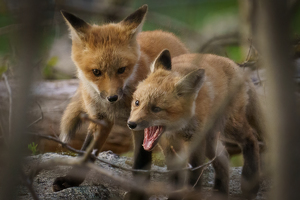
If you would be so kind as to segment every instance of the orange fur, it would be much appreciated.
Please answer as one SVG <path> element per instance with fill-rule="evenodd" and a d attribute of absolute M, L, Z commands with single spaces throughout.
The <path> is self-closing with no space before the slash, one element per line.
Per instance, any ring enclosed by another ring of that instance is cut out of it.
<path fill-rule="evenodd" d="M 171 61 L 170 54 L 166 49 L 160 55 L 153 66 L 152 73 L 143 81 L 138 86 L 133 96 L 132 109 L 128 124 L 134 131 L 142 132 L 145 129 L 144 147 L 147 151 L 153 149 L 158 140 L 165 153 L 168 168 L 177 169 L 184 166 L 178 162 L 171 147 L 177 149 L 178 153 L 182 151 L 190 155 L 187 161 L 194 167 L 201 165 L 204 161 L 204 155 L 210 159 L 214 158 L 219 136 L 230 140 L 239 145 L 243 152 L 245 162 L 242 175 L 242 189 L 245 195 L 250 196 L 255 195 L 258 189 L 259 171 L 259 147 L 257 141 L 257 131 L 262 131 L 259 127 L 250 122 L 259 116 L 251 112 L 259 109 L 252 107 L 258 105 L 256 94 L 252 82 L 243 75 L 243 70 L 232 61 L 230 59 L 208 54 L 187 54 L 175 57 Z M 216 173 L 215 182 L 215 189 L 224 194 L 228 194 L 228 169 L 227 152 L 223 151 L 215 160 L 213 163 Z M 212 122 L 214 114 L 219 111 L 228 98 L 228 94 L 234 94 L 234 98 L 230 100 L 224 111 Z M 200 171 L 192 173 L 190 177 L 190 184 L 194 185 L 199 175 Z M 205 125 L 213 122 L 211 128 L 205 132 Z M 219 149 L 223 146 L 218 144 Z M 147 129 L 151 134 L 146 133 Z M 156 132 L 150 132 L 154 129 Z"/>
<path fill-rule="evenodd" d="M 73 137 L 80 123 L 79 113 L 83 112 L 87 113 L 92 118 L 104 120 L 108 127 L 91 124 L 88 129 L 88 138 L 96 132 L 100 132 L 101 141 L 97 141 L 97 153 L 99 153 L 115 121 L 119 124 L 125 126 L 130 113 L 130 107 L 132 99 L 132 95 L 136 88 L 137 84 L 145 78 L 150 70 L 150 65 L 161 51 L 166 48 L 171 49 L 172 55 L 176 56 L 189 52 L 177 37 L 170 33 L 161 31 L 149 31 L 140 33 L 147 11 L 147 6 L 144 5 L 119 23 L 112 23 L 100 26 L 96 25 L 91 25 L 69 13 L 61 11 L 70 29 L 72 40 L 72 58 L 77 68 L 80 84 L 76 94 L 65 111 L 61 123 L 61 131 L 60 138 L 65 142 Z M 84 179 L 79 180 L 71 176 L 60 177 L 55 180 L 53 187 L 55 191 L 68 187 L 79 185 Z M 134 134 L 135 142 L 138 150 L 140 138 L 136 138 Z M 139 167 L 136 163 L 133 168 L 143 168 L 143 166 Z M 88 145 L 88 141 L 84 144 Z"/>
<path fill-rule="evenodd" d="M 130 111 L 131 95 L 138 83 L 146 77 L 149 71 L 149 67 L 159 53 L 165 48 L 171 49 L 174 56 L 189 52 L 185 47 L 173 34 L 161 31 L 151 31 L 139 33 L 136 29 L 141 28 L 144 18 L 147 8 L 143 7 L 139 9 L 143 11 L 144 15 L 140 15 L 140 23 L 131 22 L 127 22 L 126 19 L 116 24 L 113 23 L 100 26 L 86 24 L 84 28 L 76 29 L 69 20 L 65 17 L 70 27 L 71 31 L 73 45 L 72 46 L 72 58 L 77 67 L 78 75 L 81 82 L 76 97 L 76 101 L 78 105 L 75 109 L 66 108 L 61 125 L 61 139 L 66 141 L 75 134 L 74 129 L 68 125 L 74 118 L 78 109 L 89 114 L 92 118 L 98 118 L 112 121 L 117 120 L 122 120 L 125 126 Z M 114 95 L 118 95 L 118 100 L 111 104 L 106 98 Z M 101 71 L 101 76 L 97 77 L 93 74 L 93 69 L 97 69 Z M 124 73 L 118 75 L 118 68 L 125 67 Z"/>

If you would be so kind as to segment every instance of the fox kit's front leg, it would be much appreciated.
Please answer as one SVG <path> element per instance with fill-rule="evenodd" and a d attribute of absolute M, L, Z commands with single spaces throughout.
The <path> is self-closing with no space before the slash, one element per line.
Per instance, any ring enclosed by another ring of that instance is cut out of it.
<path fill-rule="evenodd" d="M 110 132 L 113 125 L 113 122 L 108 120 L 104 120 L 104 125 L 99 125 L 92 123 L 90 123 L 87 136 L 83 146 L 82 145 L 82 150 L 86 150 L 88 146 L 89 146 L 91 142 L 91 138 L 94 138 L 95 142 L 95 144 L 94 148 L 96 151 L 96 155 L 98 155 Z M 86 168 L 79 166 L 80 167 L 76 166 L 70 170 L 66 176 L 56 178 L 53 184 L 53 191 L 59 191 L 65 189 L 69 187 L 79 186 L 84 180 L 89 170 Z M 89 159 L 93 162 L 96 161 L 93 159 Z"/>
<path fill-rule="evenodd" d="M 145 151 L 142 145 L 143 143 L 144 136 L 144 132 L 143 130 L 141 131 L 133 131 L 134 145 L 134 158 L 133 169 L 144 169 L 148 170 L 151 168 L 152 152 L 150 151 Z M 132 190 L 127 194 L 125 199 L 128 200 L 147 200 L 148 196 L 140 191 Z M 150 179 L 150 173 L 140 173 L 134 172 L 133 175 L 137 182 L 142 184 Z"/>
<path fill-rule="evenodd" d="M 215 175 L 214 192 L 218 195 L 224 195 L 224 196 L 228 195 L 229 187 L 229 157 L 228 153 L 223 145 L 219 140 L 219 135 L 221 131 L 214 129 L 209 132 L 206 137 L 206 156 L 210 159 L 214 159 L 213 164 L 213 166 L 215 170 Z"/>
<path fill-rule="evenodd" d="M 186 171 L 180 170 L 186 167 L 186 159 L 183 158 L 179 155 L 182 151 L 182 144 L 181 144 L 177 141 L 172 140 L 174 141 L 161 141 L 160 144 L 163 149 L 163 150 L 165 157 L 167 168 L 169 170 L 175 170 L 174 172 L 170 173 L 169 177 L 169 181 L 173 187 L 177 190 L 181 189 L 184 185 L 186 175 Z M 171 200 L 178 200 L 183 198 L 183 195 L 182 195 L 178 193 L 176 194 L 170 194 L 168 199 Z M 162 140 L 164 139 L 166 138 L 162 138 Z"/>

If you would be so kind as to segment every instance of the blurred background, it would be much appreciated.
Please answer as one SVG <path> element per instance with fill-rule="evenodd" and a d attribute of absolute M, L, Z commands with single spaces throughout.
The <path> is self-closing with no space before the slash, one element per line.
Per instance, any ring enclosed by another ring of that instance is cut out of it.
<path fill-rule="evenodd" d="M 253 23 L 256 10 L 253 6 L 252 1 L 240 0 L 131 0 L 44 0 L 39 15 L 36 42 L 39 48 L 35 55 L 31 73 L 35 80 L 31 92 L 34 98 L 31 102 L 27 120 L 32 123 L 33 131 L 42 134 L 54 136 L 59 135 L 59 125 L 62 114 L 71 97 L 75 93 L 78 83 L 76 76 L 76 69 L 71 59 L 71 41 L 67 27 L 60 13 L 61 9 L 72 13 L 92 24 L 102 24 L 110 22 L 119 22 L 136 9 L 144 4 L 148 4 L 149 10 L 143 31 L 159 29 L 172 32 L 178 36 L 187 46 L 192 53 L 211 53 L 228 57 L 241 65 L 253 71 L 253 80 L 260 94 L 264 95 L 264 70 L 259 63 L 260 59 L 259 52 L 256 47 L 256 41 L 251 40 L 254 32 Z M 3 138 L 11 129 L 9 121 L 10 111 L 13 107 L 10 102 L 18 85 L 18 59 L 19 50 L 17 36 L 22 34 L 22 26 L 21 22 L 29 13 L 18 12 L 21 6 L 20 1 L 10 0 L 0 0 L 0 126 L 0 150 L 3 143 Z M 300 11 L 299 0 L 288 0 L 288 6 L 290 17 L 290 38 L 294 49 L 293 56 L 295 63 L 300 63 L 297 59 L 300 55 L 299 37 L 300 31 Z M 130 131 L 122 129 L 116 124 L 103 150 L 111 150 L 118 154 L 124 154 L 132 149 Z M 28 140 L 27 155 L 48 152 L 62 152 L 56 143 L 46 140 L 41 140 L 33 137 Z M 79 131 L 75 139 L 70 143 L 79 150 L 85 137 L 86 124 Z M 242 165 L 241 157 L 232 157 L 232 165 Z M 299 80 L 300 67 L 297 67 L 296 80 Z M 6 79 L 11 89 L 9 94 Z"/>

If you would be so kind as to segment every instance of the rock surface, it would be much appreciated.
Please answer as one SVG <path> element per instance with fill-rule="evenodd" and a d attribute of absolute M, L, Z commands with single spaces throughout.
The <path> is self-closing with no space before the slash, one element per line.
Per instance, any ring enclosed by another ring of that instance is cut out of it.
<path fill-rule="evenodd" d="M 70 167 L 59 166 L 49 170 L 44 170 L 35 177 L 33 186 L 39 197 L 42 199 L 52 200 L 57 199 L 75 200 L 80 199 L 86 199 L 117 200 L 122 199 L 126 191 L 108 178 L 103 176 L 100 177 L 95 171 L 91 171 L 85 181 L 78 187 L 69 188 L 58 192 L 52 192 L 52 183 L 56 177 L 65 175 Z M 241 167 L 231 168 L 230 179 L 230 199 L 234 200 L 241 199 L 240 181 Z M 27 172 L 39 163 L 42 163 L 54 158 L 59 158 L 64 159 L 71 156 L 49 153 L 39 155 L 27 157 L 26 159 L 25 170 Z M 104 159 L 109 162 L 123 167 L 130 168 L 130 158 L 120 157 L 110 151 L 99 153 L 99 158 Z M 209 195 L 213 184 L 214 171 L 212 167 L 208 167 L 203 174 L 203 183 L 205 196 Z M 106 164 L 101 163 L 97 161 L 97 165 L 109 170 L 123 178 L 130 180 L 132 177 L 131 173 L 117 168 L 114 168 Z M 261 182 L 261 187 L 256 199 L 261 200 L 266 199 L 266 192 L 270 187 L 270 181 L 265 180 Z M 32 198 L 28 191 L 24 186 L 20 186 L 18 194 L 19 198 L 23 200 L 32 199 Z M 166 175 L 154 174 L 152 177 L 151 181 L 159 181 L 166 182 L 167 179 Z M 151 200 L 162 200 L 167 199 L 165 196 L 159 195 L 150 197 Z M 159 167 L 152 164 L 152 169 L 162 170 L 166 170 L 166 167 Z"/>

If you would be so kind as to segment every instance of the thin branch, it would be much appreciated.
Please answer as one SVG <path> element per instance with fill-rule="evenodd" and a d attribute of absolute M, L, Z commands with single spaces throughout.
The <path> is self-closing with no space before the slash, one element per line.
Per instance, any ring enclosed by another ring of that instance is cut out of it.
<path fill-rule="evenodd" d="M 215 155 L 213 159 L 206 163 L 201 167 L 203 167 L 199 176 L 197 180 L 193 186 L 193 188 L 196 186 L 200 179 L 204 171 L 208 166 L 209 165 L 219 156 L 220 156 L 223 151 L 224 151 L 225 147 L 223 145 L 223 147 L 219 153 L 217 153 L 218 148 L 219 146 L 219 142 L 217 142 L 215 153 Z M 197 169 L 199 169 L 200 165 L 199 167 Z M 194 168 L 195 169 L 196 171 L 196 168 Z"/>
<path fill-rule="evenodd" d="M 247 54 L 246 61 L 249 61 L 251 53 L 252 47 L 253 46 L 252 39 L 249 39 L 250 44 L 249 49 Z"/>
<path fill-rule="evenodd" d="M 201 168 L 203 168 L 211 164 L 217 157 L 221 155 L 221 154 L 225 148 L 224 145 L 223 147 L 219 154 L 216 154 L 214 158 L 206 163 L 202 165 L 192 168 L 191 171 L 193 171 L 197 170 Z"/>
<path fill-rule="evenodd" d="M 126 168 L 109 162 L 99 158 L 93 154 L 90 154 L 90 157 L 113 167 L 118 168 L 125 171 L 135 172 L 146 173 L 153 173 L 164 174 L 181 171 L 194 171 L 212 163 L 212 161 L 209 161 L 209 162 L 199 166 L 193 168 L 189 167 L 181 168 L 183 169 L 169 170 L 162 171 L 158 170 L 148 170 L 136 169 Z M 84 154 L 87 152 L 85 151 L 78 150 L 70 146 L 66 143 L 54 137 L 46 135 L 39 134 L 31 132 L 27 132 L 32 135 L 33 135 L 46 139 L 54 141 L 62 145 L 62 147 L 63 147 L 73 152 L 80 154 Z"/>
<path fill-rule="evenodd" d="M 171 149 L 174 154 L 182 161 L 183 161 L 182 157 L 180 157 L 180 156 L 175 150 L 173 146 L 170 146 Z M 192 168 L 192 165 L 189 163 L 187 163 L 187 167 Z"/>
<path fill-rule="evenodd" d="M 36 120 L 27 126 L 27 128 L 28 128 L 33 125 L 37 123 L 43 119 L 43 112 L 41 107 L 39 103 L 36 101 L 37 105 L 38 105 L 41 112 L 41 116 Z"/>
<path fill-rule="evenodd" d="M 66 158 L 62 159 L 58 158 L 54 158 L 41 164 L 35 168 L 31 169 L 30 173 L 33 177 L 37 175 L 40 171 L 46 169 L 50 169 L 58 165 L 70 166 L 74 166 L 86 168 L 95 170 L 98 173 L 107 177 L 116 184 L 127 190 L 132 190 L 132 189 L 136 190 L 141 191 L 147 194 L 156 194 L 158 193 L 167 195 L 175 192 L 176 193 L 191 192 L 191 188 L 187 188 L 180 190 L 174 190 L 175 187 L 171 186 L 170 187 L 166 187 L 165 183 L 162 183 L 156 182 L 153 184 L 143 181 L 137 178 L 133 180 L 128 180 L 130 179 L 123 178 L 117 175 L 113 172 L 111 171 L 98 166 L 94 163 L 88 162 L 81 163 L 83 161 L 77 158 Z"/>
<path fill-rule="evenodd" d="M 214 43 L 218 42 L 222 42 L 230 40 L 238 41 L 237 39 L 239 36 L 238 32 L 233 33 L 214 37 L 205 42 L 197 51 L 198 52 L 204 52 L 208 47 Z"/>
<path fill-rule="evenodd" d="M 2 76 L 4 79 L 6 86 L 9 96 L 9 112 L 8 125 L 9 135 L 11 135 L 11 130 L 12 114 L 12 95 L 11 88 L 8 81 L 7 77 L 5 73 L 3 73 Z"/>
<path fill-rule="evenodd" d="M 21 173 L 21 177 L 25 185 L 29 191 L 32 196 L 33 199 L 35 200 L 39 200 L 39 198 L 36 193 L 34 189 L 33 188 L 32 184 L 32 180 L 29 179 L 28 176 L 27 177 L 23 171 Z"/>
<path fill-rule="evenodd" d="M 0 122 L 0 132 L 3 134 L 0 136 L 0 140 L 2 137 L 4 141 L 6 146 L 8 145 L 8 141 L 4 133 L 4 131 L 1 121 Z"/>

